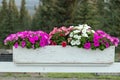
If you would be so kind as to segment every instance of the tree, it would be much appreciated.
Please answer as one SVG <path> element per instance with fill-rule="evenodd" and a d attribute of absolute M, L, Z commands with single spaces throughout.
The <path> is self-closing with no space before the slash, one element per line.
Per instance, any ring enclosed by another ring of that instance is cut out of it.
<path fill-rule="evenodd" d="M 111 24 L 112 26 L 112 20 L 111 16 L 112 16 L 110 8 L 110 4 L 109 3 L 105 3 L 104 0 L 98 0 L 97 5 L 98 3 L 98 11 L 97 11 L 99 15 L 99 19 L 98 19 L 100 22 L 100 24 L 98 24 L 100 29 L 101 29 L 108 32 L 109 34 L 111 31 L 111 26 L 112 28 Z"/>
<path fill-rule="evenodd" d="M 9 30 L 7 28 L 9 27 L 8 23 L 9 25 L 8 20 L 9 22 L 8 14 L 9 10 L 8 12 L 8 5 L 6 0 L 3 0 L 2 2 L 2 6 L 0 12 L 0 40 L 1 44 L 0 45 L 4 44 L 3 43 L 3 41 L 8 34 L 9 34 Z"/>
<path fill-rule="evenodd" d="M 20 24 L 19 22 L 20 26 L 19 25 L 20 28 L 18 29 L 23 30 L 29 30 L 31 27 L 31 17 L 28 12 L 28 11 L 25 6 L 26 5 L 26 1 L 24 0 L 22 0 L 21 2 L 20 15 L 20 19 L 19 20 Z"/>
<path fill-rule="evenodd" d="M 74 11 L 73 16 L 74 16 L 73 19 L 73 23 L 77 25 L 80 24 L 87 24 L 93 26 L 94 28 L 98 26 L 96 25 L 100 22 L 97 21 L 97 15 L 98 17 L 97 13 L 96 9 L 97 11 L 97 3 L 93 0 L 79 0 L 81 1 L 77 0 L 75 4 L 75 7 L 73 13 Z"/>
<path fill-rule="evenodd" d="M 39 29 L 49 32 L 52 28 L 53 30 L 53 27 L 58 26 L 56 27 L 64 26 L 62 25 L 67 26 L 72 25 L 72 19 L 71 21 L 72 12 L 74 8 L 73 9 L 74 2 L 77 0 L 48 0 L 50 1 L 46 0 L 40 0 L 40 3 L 37 9 L 36 8 L 36 13 L 33 18 L 33 25 L 34 25 L 36 26 L 32 29 L 36 30 Z"/>
<path fill-rule="evenodd" d="M 112 32 L 112 33 L 115 37 L 116 36 L 120 38 L 120 13 L 119 15 L 120 11 L 120 0 L 110 0 L 110 1 L 111 6 L 110 4 L 111 8 L 112 17 L 111 15 L 112 21 L 112 26 L 111 24 L 112 28 L 111 26 Z"/>
<path fill-rule="evenodd" d="M 13 33 L 17 31 L 19 24 L 19 13 L 17 7 L 15 3 L 15 0 L 9 0 L 9 16 L 8 14 L 9 20 L 9 27 L 11 32 L 9 33 Z"/>
<path fill-rule="evenodd" d="M 35 15 L 33 17 L 33 25 L 35 26 L 32 26 L 32 30 L 39 30 L 37 29 L 43 30 L 49 32 L 51 27 L 52 29 L 54 25 L 55 26 L 57 22 L 55 18 L 56 13 L 55 15 L 56 12 L 54 7 L 55 7 L 57 2 L 59 1 L 55 0 L 48 0 L 50 1 L 46 0 L 42 0 L 39 2 L 39 6 L 37 7 Z"/>
<path fill-rule="evenodd" d="M 105 31 L 114 36 L 119 36 L 120 32 L 120 27 L 119 29 L 120 23 L 119 24 L 120 21 L 120 13 L 119 15 L 120 11 L 120 4 L 119 6 L 120 2 L 119 0 L 108 0 L 106 1 L 102 0 L 98 0 L 98 8 L 99 18 L 100 24 L 97 24 L 100 26 L 98 27 Z"/>

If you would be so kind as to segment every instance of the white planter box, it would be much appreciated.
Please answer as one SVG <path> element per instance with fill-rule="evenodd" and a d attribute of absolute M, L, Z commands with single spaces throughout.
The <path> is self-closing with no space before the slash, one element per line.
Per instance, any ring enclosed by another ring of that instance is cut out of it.
<path fill-rule="evenodd" d="M 36 49 L 30 49 L 18 47 L 19 48 L 13 48 L 13 61 L 17 64 L 78 64 L 76 65 L 80 64 L 84 64 L 82 65 L 87 64 L 110 64 L 114 62 L 115 48 L 116 47 L 112 46 L 108 48 L 103 51 L 99 50 L 88 50 L 81 48 L 74 47 L 68 46 L 64 48 L 65 47 L 59 46 L 47 46 L 42 48 Z"/>

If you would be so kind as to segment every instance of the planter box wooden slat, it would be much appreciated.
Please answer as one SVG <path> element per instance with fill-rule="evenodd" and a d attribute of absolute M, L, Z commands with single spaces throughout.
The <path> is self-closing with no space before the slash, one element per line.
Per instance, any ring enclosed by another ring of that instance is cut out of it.
<path fill-rule="evenodd" d="M 36 49 L 32 49 L 22 48 L 21 47 L 15 48 L 13 46 L 13 61 L 17 64 L 112 64 L 114 62 L 115 48 L 116 47 L 112 46 L 108 48 L 103 51 L 99 50 L 100 49 L 94 50 L 88 50 L 81 48 L 74 47 L 68 46 L 64 48 L 65 47 L 59 46 L 47 46 L 45 47 L 40 48 Z"/>

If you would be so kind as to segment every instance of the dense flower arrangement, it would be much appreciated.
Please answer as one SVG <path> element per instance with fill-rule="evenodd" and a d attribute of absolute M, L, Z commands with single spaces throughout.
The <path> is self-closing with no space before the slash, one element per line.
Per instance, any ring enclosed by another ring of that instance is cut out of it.
<path fill-rule="evenodd" d="M 28 47 L 26 48 L 31 48 L 35 49 L 36 48 L 43 47 L 49 44 L 50 40 L 49 42 L 49 35 L 46 33 L 42 31 L 25 31 L 21 32 L 17 32 L 16 34 L 11 34 L 4 40 L 4 44 L 7 45 L 12 46 L 10 47 L 14 46 L 16 48 L 19 46 L 23 47 L 21 48 Z"/>
<path fill-rule="evenodd" d="M 109 47 L 111 46 L 115 46 L 117 47 L 119 43 L 120 42 L 118 38 L 111 36 L 103 31 L 101 30 L 99 30 L 95 31 L 91 29 L 91 27 L 86 24 L 82 24 L 84 25 L 72 26 L 71 26 L 68 28 L 63 26 L 63 27 L 58 28 L 56 27 L 48 34 L 42 31 L 29 31 L 17 32 L 16 34 L 12 34 L 7 37 L 4 41 L 4 42 L 5 45 L 14 46 L 16 49 L 19 45 L 20 46 L 23 48 L 25 47 L 30 48 L 37 49 L 35 48 L 43 47 L 47 45 L 63 45 L 61 46 L 66 47 L 68 45 L 72 46 L 76 46 L 80 48 L 91 49 L 95 50 L 95 49 L 99 48 L 100 50 L 104 50 L 104 49 Z"/>
<path fill-rule="evenodd" d="M 86 24 L 82 25 L 76 26 L 72 26 L 68 28 L 64 27 L 58 28 L 54 28 L 53 31 L 50 32 L 49 37 L 50 35 L 51 45 L 63 45 L 61 46 L 66 47 L 66 45 L 76 46 L 80 48 L 91 49 L 95 50 L 95 49 L 99 48 L 100 50 L 104 50 L 104 49 L 109 47 L 111 46 L 115 46 L 117 47 L 119 43 L 119 39 L 115 37 L 111 36 L 103 31 L 101 30 L 99 30 L 95 31 L 91 29 L 91 27 Z"/>
<path fill-rule="evenodd" d="M 50 45 L 62 45 L 63 47 L 67 47 L 66 46 L 68 43 L 67 38 L 68 40 L 68 36 L 70 32 L 72 29 L 72 27 L 67 28 L 63 26 L 64 27 L 58 28 L 57 27 L 52 30 L 49 34 L 49 37 L 51 41 L 50 40 Z"/>
<path fill-rule="evenodd" d="M 119 43 L 119 39 L 115 37 L 113 37 L 101 30 L 99 30 L 95 31 L 91 29 L 91 27 L 86 24 L 82 25 L 81 25 L 73 27 L 73 29 L 70 33 L 69 35 L 70 45 L 75 46 L 81 47 L 86 49 L 90 49 L 90 48 L 94 50 L 95 49 L 99 48 L 100 50 L 104 50 L 104 49 L 109 47 L 113 45 L 115 45 L 117 47 Z"/>

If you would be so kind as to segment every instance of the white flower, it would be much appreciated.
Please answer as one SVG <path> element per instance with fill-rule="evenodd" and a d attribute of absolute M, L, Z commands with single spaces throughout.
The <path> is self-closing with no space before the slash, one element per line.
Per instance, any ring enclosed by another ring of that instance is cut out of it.
<path fill-rule="evenodd" d="M 86 34 L 82 34 L 83 37 L 87 37 L 89 36 L 85 33 Z"/>
<path fill-rule="evenodd" d="M 79 40 L 76 40 L 75 44 L 76 42 L 76 45 L 80 45 L 81 44 Z"/>
<path fill-rule="evenodd" d="M 69 36 L 72 37 L 74 37 L 72 36 L 74 35 L 72 31 Z"/>
<path fill-rule="evenodd" d="M 81 36 L 78 36 L 77 39 L 80 40 L 81 38 Z"/>
<path fill-rule="evenodd" d="M 89 29 L 86 31 L 89 33 L 91 33 L 91 30 Z"/>
<path fill-rule="evenodd" d="M 76 26 L 75 29 L 79 29 L 81 31 L 83 29 L 83 25 L 78 25 L 80 26 Z"/>
<path fill-rule="evenodd" d="M 84 24 L 84 29 L 87 29 L 92 28 L 86 24 Z"/>
<path fill-rule="evenodd" d="M 75 45 L 76 43 L 73 39 L 71 42 L 71 45 Z"/>
<path fill-rule="evenodd" d="M 73 40 L 71 41 L 71 45 L 74 45 L 72 46 L 76 45 L 80 45 L 80 43 L 81 45 L 80 40 L 75 40 L 77 41 Z"/>
<path fill-rule="evenodd" d="M 85 29 L 83 29 L 82 32 L 84 34 L 86 34 L 87 30 Z"/>
<path fill-rule="evenodd" d="M 79 35 L 74 35 L 74 39 L 75 37 L 77 40 L 78 36 Z"/>
<path fill-rule="evenodd" d="M 76 33 L 80 33 L 80 30 L 75 30 L 73 31 L 76 35 Z"/>
<path fill-rule="evenodd" d="M 95 31 L 93 30 L 90 31 L 93 33 L 95 33 Z"/>
<path fill-rule="evenodd" d="M 81 38 L 81 36 L 75 35 L 74 34 L 74 38 L 80 40 Z"/>

